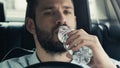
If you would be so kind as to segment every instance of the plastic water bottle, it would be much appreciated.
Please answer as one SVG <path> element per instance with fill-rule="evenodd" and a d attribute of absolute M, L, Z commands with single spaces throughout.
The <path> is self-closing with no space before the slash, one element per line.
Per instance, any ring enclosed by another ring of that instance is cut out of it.
<path fill-rule="evenodd" d="M 81 47 L 78 51 L 73 52 L 72 50 L 69 51 L 72 56 L 73 61 L 74 61 L 80 64 L 88 64 L 90 61 L 91 56 L 92 58 L 92 50 L 89 48 L 85 46 Z M 73 30 L 71 29 L 67 26 L 61 26 L 60 25 L 58 34 L 58 38 L 64 45 L 63 46 L 67 49 L 69 45 L 65 45 L 64 43 L 65 43 L 68 37 L 68 35 L 67 34 Z"/>

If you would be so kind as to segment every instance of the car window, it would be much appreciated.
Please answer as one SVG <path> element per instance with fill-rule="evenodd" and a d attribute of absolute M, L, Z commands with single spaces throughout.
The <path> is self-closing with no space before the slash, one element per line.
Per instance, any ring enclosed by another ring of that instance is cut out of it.
<path fill-rule="evenodd" d="M 119 16 L 120 12 L 118 13 L 116 13 L 115 7 L 113 3 L 113 1 L 117 2 L 117 0 L 89 0 L 89 5 L 90 13 L 90 17 L 92 22 L 97 21 L 97 23 L 101 21 L 112 23 L 119 23 L 119 19 L 118 14 Z M 117 8 L 117 10 L 118 10 L 118 9 Z M 120 0 L 119 0 L 119 1 L 120 1 Z"/>
<path fill-rule="evenodd" d="M 90 18 L 93 23 L 95 22 L 93 21 L 97 21 L 97 23 L 100 21 L 106 21 L 112 23 L 119 23 L 120 19 L 120 15 L 118 17 L 118 14 L 120 14 L 120 11 L 118 9 L 119 13 L 117 12 L 116 14 L 114 7 L 115 8 L 112 2 L 115 1 L 118 3 L 118 4 L 120 8 L 120 0 L 88 0 L 90 12 Z M 11 23 L 11 21 L 24 22 L 25 18 L 26 6 L 26 0 L 0 0 L 1 1 L 4 3 L 5 11 L 5 13 L 6 21 L 10 21 Z"/>
<path fill-rule="evenodd" d="M 20 22 L 18 21 L 23 22 L 24 20 L 26 8 L 26 0 L 0 0 L 0 1 L 4 3 L 5 15 L 6 21 L 10 21 L 15 22 L 13 21 L 17 22 L 15 21 Z"/>

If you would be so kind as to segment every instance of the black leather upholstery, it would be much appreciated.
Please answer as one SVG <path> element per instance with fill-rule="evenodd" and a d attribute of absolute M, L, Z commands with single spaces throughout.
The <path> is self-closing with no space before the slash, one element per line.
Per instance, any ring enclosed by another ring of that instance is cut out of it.
<path fill-rule="evenodd" d="M 24 26 L 25 25 L 17 25 L 17 26 L 12 23 L 6 23 L 7 25 L 4 25 L 5 23 L 3 24 L 1 24 L 0 29 L 0 59 L 2 59 L 5 54 L 10 50 L 16 47 L 22 47 L 20 48 L 30 49 L 30 50 L 34 48 L 35 48 L 34 41 L 32 35 L 28 32 L 26 30 Z"/>
<path fill-rule="evenodd" d="M 3 3 L 0 2 L 0 22 L 4 22 L 5 20 L 4 7 Z"/>
<path fill-rule="evenodd" d="M 28 50 L 23 48 L 17 47 L 16 47 L 12 49 L 7 53 L 6 54 L 2 59 L 2 61 L 12 58 L 20 57 L 28 54 L 31 54 L 35 51 L 33 50 Z"/>
<path fill-rule="evenodd" d="M 103 24 L 102 23 L 103 27 L 104 25 L 102 34 L 103 44 L 102 43 L 103 47 L 110 57 L 114 58 L 118 60 L 120 60 L 120 52 L 119 54 L 120 50 L 120 25 L 118 24 L 119 25 L 115 24 L 110 24 L 110 26 L 108 26 Z"/>
<path fill-rule="evenodd" d="M 75 13 L 77 24 L 77 29 L 81 29 L 81 28 L 88 32 L 89 34 L 90 32 L 90 26 L 91 28 L 90 21 L 89 9 L 88 4 L 88 0 L 73 0 L 74 5 Z"/>
<path fill-rule="evenodd" d="M 92 34 L 97 35 L 104 49 L 110 57 L 115 59 L 120 60 L 120 52 L 119 54 L 120 50 L 120 24 L 111 24 L 103 22 L 103 23 L 96 24 L 98 23 L 94 24 L 93 23 Z"/>

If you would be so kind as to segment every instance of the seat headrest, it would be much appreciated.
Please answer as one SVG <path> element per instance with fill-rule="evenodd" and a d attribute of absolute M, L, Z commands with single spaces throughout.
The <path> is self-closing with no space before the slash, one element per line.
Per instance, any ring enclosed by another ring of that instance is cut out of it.
<path fill-rule="evenodd" d="M 109 33 L 112 38 L 115 38 L 120 40 L 120 25 L 112 24 L 111 26 L 110 24 L 109 32 L 111 33 Z"/>
<path fill-rule="evenodd" d="M 100 24 L 103 28 L 104 26 L 103 31 L 106 31 L 107 35 L 112 39 L 120 40 L 120 24 L 114 24 L 106 23 L 102 23 Z"/>

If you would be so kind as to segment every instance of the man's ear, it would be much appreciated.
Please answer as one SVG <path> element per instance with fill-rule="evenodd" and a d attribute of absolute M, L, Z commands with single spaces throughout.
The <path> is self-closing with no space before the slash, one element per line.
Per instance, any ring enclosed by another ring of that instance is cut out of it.
<path fill-rule="evenodd" d="M 28 17 L 27 17 L 25 21 L 25 25 L 27 30 L 28 31 L 32 34 L 35 34 L 35 23 L 33 19 Z"/>

